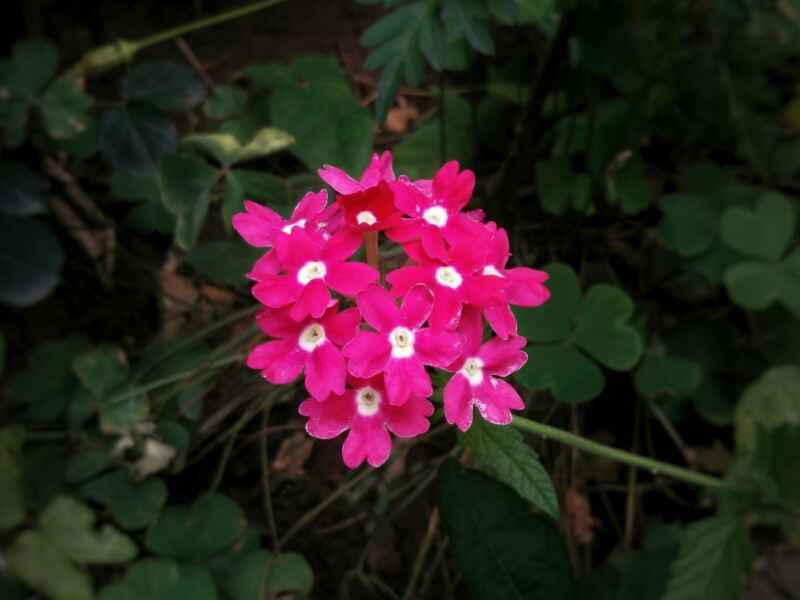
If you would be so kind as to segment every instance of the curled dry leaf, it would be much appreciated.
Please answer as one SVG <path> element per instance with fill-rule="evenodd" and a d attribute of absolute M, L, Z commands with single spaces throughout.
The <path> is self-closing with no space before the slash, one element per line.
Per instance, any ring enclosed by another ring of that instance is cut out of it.
<path fill-rule="evenodd" d="M 280 445 L 272 466 L 273 471 L 282 473 L 290 477 L 299 477 L 305 474 L 304 467 L 311 454 L 314 444 L 314 438 L 310 437 L 303 431 L 298 431 L 283 440 Z"/>
<path fill-rule="evenodd" d="M 585 545 L 591 543 L 594 534 L 593 531 L 598 521 L 592 516 L 591 507 L 586 497 L 574 488 L 569 488 L 566 493 L 565 500 L 565 515 L 567 530 L 569 535 L 574 538 L 577 543 Z"/>

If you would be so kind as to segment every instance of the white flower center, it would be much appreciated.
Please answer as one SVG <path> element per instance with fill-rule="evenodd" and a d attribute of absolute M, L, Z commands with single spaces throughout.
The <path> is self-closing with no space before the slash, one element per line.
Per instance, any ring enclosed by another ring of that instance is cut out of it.
<path fill-rule="evenodd" d="M 476 386 L 482 383 L 483 379 L 483 372 L 482 368 L 484 363 L 479 357 L 470 357 L 465 362 L 461 370 L 461 372 L 468 380 L 471 386 Z"/>
<path fill-rule="evenodd" d="M 435 279 L 440 285 L 454 289 L 457 289 L 462 284 L 463 279 L 456 269 L 451 266 L 447 266 L 445 267 L 437 267 L 435 274 Z"/>
<path fill-rule="evenodd" d="M 368 417 L 374 416 L 379 410 L 382 399 L 381 394 L 376 390 L 368 386 L 362 388 L 357 391 L 355 396 L 358 413 L 363 416 Z"/>
<path fill-rule="evenodd" d="M 313 323 L 306 327 L 301 333 L 298 340 L 298 344 L 301 349 L 307 352 L 311 352 L 316 348 L 325 343 L 326 337 L 324 327 L 318 323 Z"/>
<path fill-rule="evenodd" d="M 430 224 L 440 228 L 446 226 L 448 219 L 448 215 L 446 209 L 441 206 L 436 205 L 428 208 L 423 212 L 423 219 Z"/>
<path fill-rule="evenodd" d="M 311 280 L 324 278 L 327 272 L 325 264 L 320 261 L 309 261 L 298 270 L 297 277 L 298 282 L 303 285 L 307 285 Z"/>
<path fill-rule="evenodd" d="M 482 275 L 487 276 L 504 277 L 504 275 L 498 271 L 496 267 L 492 265 L 487 265 L 483 268 Z"/>
<path fill-rule="evenodd" d="M 283 227 L 282 230 L 283 233 L 290 234 L 292 230 L 296 227 L 305 228 L 306 223 L 306 219 L 302 218 L 295 222 L 289 224 Z"/>
<path fill-rule="evenodd" d="M 357 224 L 365 224 L 369 226 L 374 225 L 377 221 L 376 216 L 370 211 L 362 211 L 357 214 L 356 218 Z"/>
<path fill-rule="evenodd" d="M 404 327 L 396 327 L 389 333 L 389 340 L 392 347 L 392 357 L 397 358 L 408 358 L 414 354 L 414 333 L 410 330 Z"/>

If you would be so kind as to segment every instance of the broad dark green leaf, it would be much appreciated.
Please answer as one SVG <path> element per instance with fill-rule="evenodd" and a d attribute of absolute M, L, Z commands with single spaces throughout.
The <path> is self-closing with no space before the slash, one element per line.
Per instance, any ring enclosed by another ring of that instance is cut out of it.
<path fill-rule="evenodd" d="M 67 465 L 65 472 L 65 477 L 68 482 L 73 483 L 80 483 L 88 479 L 97 475 L 111 466 L 111 458 L 109 450 L 104 448 L 89 448 L 78 453 L 71 457 Z"/>
<path fill-rule="evenodd" d="M 536 174 L 537 190 L 542 208 L 549 213 L 559 215 L 571 210 L 580 213 L 586 213 L 592 208 L 591 191 L 592 193 L 591 180 L 588 175 L 574 172 L 568 158 L 555 158 L 540 162 L 536 166 Z"/>
<path fill-rule="evenodd" d="M 53 138 L 57 140 L 64 140 L 74 138 L 87 130 L 90 124 L 90 119 L 88 111 L 92 104 L 92 99 L 81 90 L 75 80 L 68 78 L 61 78 L 53 82 L 38 101 L 38 105 L 42 115 L 46 131 Z"/>
<path fill-rule="evenodd" d="M 239 241 L 225 240 L 211 242 L 193 249 L 187 256 L 187 262 L 194 267 L 197 272 L 215 282 L 235 286 L 241 286 L 247 282 L 245 275 L 252 267 L 253 263 L 263 254 L 263 250 L 250 247 Z"/>
<path fill-rule="evenodd" d="M 692 395 L 698 388 L 702 380 L 702 371 L 696 363 L 681 357 L 669 356 L 654 356 L 645 359 L 634 375 L 634 382 L 639 393 L 646 398 L 653 400 L 663 396 L 669 396 L 675 398 L 683 398 Z"/>
<path fill-rule="evenodd" d="M 541 306 L 533 308 L 521 308 L 514 310 L 518 319 L 519 334 L 526 337 L 533 342 L 550 342 L 559 341 L 567 338 L 573 329 L 573 320 L 579 309 L 581 298 L 581 291 L 577 276 L 571 266 L 561 263 L 551 263 L 542 268 L 550 277 L 545 284 L 551 293 L 551 300 Z"/>
<path fill-rule="evenodd" d="M 9 161 L 0 161 L 0 213 L 16 216 L 33 216 L 47 211 L 47 194 L 49 186 L 47 181 L 32 171 L 23 163 L 7 160 Z"/>
<path fill-rule="evenodd" d="M 756 443 L 751 460 L 751 465 L 754 470 L 767 476 L 775 483 L 778 496 L 781 502 L 791 511 L 800 504 L 800 471 L 797 467 L 800 456 L 800 425 L 795 424 L 790 426 L 786 425 L 770 429 L 758 428 Z"/>
<path fill-rule="evenodd" d="M 139 482 L 134 481 L 126 470 L 118 469 L 112 472 L 92 480 L 81 486 L 78 493 L 82 496 L 98 502 L 106 506 L 109 510 L 113 518 L 123 529 L 130 530 L 140 529 L 155 521 L 158 517 L 166 501 L 167 495 L 167 488 L 163 481 L 156 478 L 152 478 Z"/>
<path fill-rule="evenodd" d="M 214 119 L 224 119 L 243 112 L 247 101 L 247 95 L 245 91 L 236 87 L 225 85 L 215 87 L 212 93 L 206 101 L 203 108 L 207 117 Z"/>
<path fill-rule="evenodd" d="M 310 594 L 313 587 L 314 577 L 310 566 L 301 555 L 294 553 L 281 553 L 276 556 L 267 551 L 259 550 L 244 554 L 232 564 L 224 583 L 224 587 L 231 600 L 256 600 L 263 597 L 271 597 L 287 593 L 298 594 L 304 597 Z"/>
<path fill-rule="evenodd" d="M 786 249 L 795 229 L 795 212 L 789 200 L 777 193 L 768 193 L 760 196 L 752 212 L 743 207 L 731 207 L 723 213 L 720 227 L 723 241 L 733 249 L 743 254 L 770 261 L 779 259 Z"/>
<path fill-rule="evenodd" d="M 24 307 L 32 305 L 49 295 L 59 283 L 61 270 L 64 260 L 64 253 L 60 243 L 47 224 L 30 218 L 19 218 L 0 214 L 0 302 L 17 307 Z"/>
<path fill-rule="evenodd" d="M 114 168 L 138 174 L 155 173 L 159 159 L 166 153 L 174 151 L 177 143 L 177 132 L 169 118 L 161 111 L 147 104 L 141 103 L 132 103 L 111 108 L 102 115 L 99 131 L 98 151 Z"/>
<path fill-rule="evenodd" d="M 494 54 L 494 44 L 488 26 L 488 14 L 483 3 L 478 0 L 444 0 L 442 16 L 446 28 L 448 40 L 452 41 L 465 38 L 473 49 L 484 54 L 490 55 Z"/>
<path fill-rule="evenodd" d="M 121 83 L 121 92 L 123 97 L 130 101 L 139 101 L 148 103 L 164 111 L 171 112 L 182 112 L 190 110 L 202 102 L 206 94 L 205 86 L 189 67 L 184 65 L 164 61 L 160 62 L 141 63 L 134 65 Z"/>
<path fill-rule="evenodd" d="M 491 424 L 481 419 L 476 419 L 465 435 L 465 442 L 472 450 L 478 464 L 497 479 L 508 485 L 537 508 L 554 519 L 559 520 L 559 510 L 558 499 L 550 477 L 540 462 L 537 454 L 524 440 L 522 434 L 510 426 L 500 426 Z"/>
<path fill-rule="evenodd" d="M 178 246 L 185 250 L 189 249 L 195 244 L 204 224 L 210 200 L 210 192 L 219 175 L 218 171 L 199 160 L 177 155 L 168 155 L 162 160 L 159 171 L 161 176 L 163 203 L 177 217 L 177 225 L 175 233 L 175 240 Z"/>
<path fill-rule="evenodd" d="M 735 421 L 736 444 L 738 452 L 744 455 L 751 453 L 756 444 L 756 433 L 758 429 L 772 430 L 784 425 L 795 426 L 800 425 L 800 396 L 797 392 L 800 387 L 800 367 L 793 365 L 783 365 L 770 368 L 746 388 L 736 408 Z"/>
<path fill-rule="evenodd" d="M 120 348 L 106 345 L 76 356 L 72 364 L 75 372 L 82 383 L 99 401 L 105 399 L 110 392 L 121 384 L 128 376 L 128 367 L 122 361 Z"/>
<path fill-rule="evenodd" d="M 526 349 L 528 361 L 516 375 L 519 382 L 527 388 L 534 390 L 550 389 L 557 400 L 567 403 L 578 403 L 590 400 L 600 395 L 604 389 L 605 378 L 601 369 L 590 359 L 570 344 L 547 344 L 545 345 L 529 345 Z"/>
<path fill-rule="evenodd" d="M 212 578 L 206 569 L 198 566 L 182 565 L 170 560 L 156 559 L 147 559 L 133 564 L 128 570 L 124 580 L 104 587 L 98 596 L 99 600 L 217 600 L 218 596 Z"/>
<path fill-rule="evenodd" d="M 438 504 L 459 572 L 464 578 L 474 600 L 495 600 L 499 598 L 511 600 L 574 600 L 575 588 L 565 544 L 552 520 L 532 514 L 527 504 L 510 488 L 478 472 L 466 469 L 453 460 L 448 460 L 440 466 L 437 496 Z"/>
<path fill-rule="evenodd" d="M 11 84 L 11 90 L 15 95 L 24 96 L 32 96 L 37 92 L 55 75 L 59 61 L 59 54 L 57 48 L 49 42 L 44 40 L 23 40 L 15 44 L 12 57 L 14 68 Z"/>
<path fill-rule="evenodd" d="M 39 444 L 27 446 L 21 456 L 22 462 L 22 482 L 26 506 L 29 513 L 35 514 L 41 511 L 58 495 L 63 492 L 65 486 L 64 475 L 66 464 L 66 458 L 63 446 L 56 444 Z"/>

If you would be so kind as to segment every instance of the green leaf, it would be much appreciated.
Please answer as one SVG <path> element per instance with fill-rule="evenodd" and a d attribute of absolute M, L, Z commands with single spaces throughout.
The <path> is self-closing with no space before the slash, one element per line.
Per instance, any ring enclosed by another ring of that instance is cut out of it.
<path fill-rule="evenodd" d="M 495 600 L 499 598 L 519 600 L 574 600 L 575 588 L 565 544 L 552 520 L 532 514 L 527 503 L 510 488 L 480 473 L 466 469 L 451 459 L 440 466 L 437 496 L 438 504 L 456 562 L 474 600 Z"/>
<path fill-rule="evenodd" d="M 199 148 L 223 165 L 227 166 L 233 164 L 237 160 L 242 148 L 238 139 L 233 135 L 229 133 L 211 133 L 209 134 L 192 134 L 185 137 L 180 141 L 182 145 L 194 146 Z"/>
<path fill-rule="evenodd" d="M 590 400 L 600 395 L 604 389 L 605 379 L 602 370 L 592 361 L 571 345 L 552 344 L 539 346 L 527 346 L 528 361 L 516 375 L 518 381 L 526 387 L 533 390 L 550 389 L 557 400 L 567 403 L 578 403 Z"/>
<path fill-rule="evenodd" d="M 441 165 L 441 118 L 437 117 L 427 121 L 416 129 L 393 148 L 396 163 L 403 165 L 403 170 L 411 178 L 431 178 Z M 463 168 L 470 165 L 475 156 L 476 146 L 472 121 L 472 108 L 466 100 L 454 94 L 445 94 L 445 121 L 446 154 L 449 159 L 458 160 Z"/>
<path fill-rule="evenodd" d="M 113 564 L 127 562 L 136 557 L 138 551 L 136 546 L 128 537 L 109 525 L 104 525 L 98 529 L 94 528 L 95 515 L 88 507 L 74 499 L 64 496 L 59 496 L 52 501 L 38 519 L 38 529 L 47 540 L 61 551 L 64 556 L 79 564 Z"/>
<path fill-rule="evenodd" d="M 646 398 L 653 400 L 665 395 L 675 398 L 682 398 L 690 396 L 696 391 L 702 380 L 702 371 L 696 363 L 680 357 L 666 356 L 654 356 L 646 359 L 635 373 L 634 380 L 637 390 Z"/>
<path fill-rule="evenodd" d="M 149 105 L 141 103 L 133 103 L 108 109 L 102 116 L 99 132 L 98 151 L 110 163 L 113 168 L 139 174 L 155 173 L 159 161 L 164 154 L 174 151 L 177 143 L 177 133 L 175 127 L 165 114 Z"/>
<path fill-rule="evenodd" d="M 781 257 L 793 235 L 795 226 L 795 213 L 789 201 L 780 194 L 771 192 L 762 195 L 758 200 L 753 211 L 738 206 L 727 209 L 722 216 L 721 225 L 721 235 L 724 242 L 733 249 L 743 254 L 767 260 L 776 260 Z"/>
<path fill-rule="evenodd" d="M 20 146 L 26 140 L 27 134 L 28 112 L 28 105 L 26 101 L 14 98 L 11 98 L 4 101 L 0 100 L 0 126 L 4 134 L 2 139 L 3 145 L 13 148 Z M 0 84 L 0 94 L 4 88 Z"/>
<path fill-rule="evenodd" d="M 591 193 L 591 180 L 588 175 L 574 173 L 568 158 L 554 158 L 549 160 L 540 162 L 536 165 L 536 173 L 537 191 L 543 209 L 549 213 L 559 215 L 571 210 L 581 213 L 586 213 L 592 208 Z"/>
<path fill-rule="evenodd" d="M 736 304 L 751 310 L 760 310 L 766 308 L 778 299 L 781 295 L 784 278 L 784 272 L 781 264 L 754 262 L 741 262 L 727 269 L 724 274 L 723 280 L 731 298 Z"/>
<path fill-rule="evenodd" d="M 610 202 L 619 206 L 625 214 L 636 214 L 646 209 L 652 201 L 653 193 L 652 187 L 647 177 L 647 168 L 644 162 L 638 157 L 626 161 L 620 168 L 613 169 L 607 178 L 609 198 Z"/>
<path fill-rule="evenodd" d="M 265 157 L 283 150 L 291 146 L 295 143 L 295 139 L 289 134 L 279 129 L 268 127 L 259 130 L 255 135 L 241 150 L 236 159 L 236 162 L 242 162 Z"/>
<path fill-rule="evenodd" d="M 213 92 L 204 104 L 203 109 L 207 117 L 214 119 L 224 119 L 244 112 L 247 99 L 247 94 L 241 89 L 237 87 L 225 85 L 221 85 L 214 88 Z"/>
<path fill-rule="evenodd" d="M 139 482 L 134 481 L 126 470 L 118 469 L 112 472 L 90 481 L 82 486 L 79 490 L 81 496 L 94 500 L 106 506 L 114 519 L 123 529 L 130 530 L 140 529 L 154 522 L 158 517 L 166 501 L 167 495 L 167 488 L 163 481 L 156 478 L 152 478 Z"/>
<path fill-rule="evenodd" d="M 679 554 L 672 566 L 671 573 L 663 600 L 737 600 L 741 597 L 750 569 L 753 553 L 744 523 L 741 519 L 717 516 L 696 522 L 687 528 L 681 540 Z"/>
<path fill-rule="evenodd" d="M 217 595 L 213 580 L 207 570 L 201 567 L 188 565 L 180 565 L 170 560 L 154 559 L 147 559 L 134 564 L 129 568 L 123 581 L 109 585 L 100 591 L 99 600 L 217 600 Z"/>
<path fill-rule="evenodd" d="M 89 350 L 89 341 L 82 336 L 73 335 L 61 340 L 45 342 L 36 346 L 30 353 L 28 361 L 29 367 L 15 376 L 9 387 L 9 396 L 15 403 L 27 405 L 27 417 L 35 422 L 49 422 L 58 418 L 62 415 L 68 402 L 79 388 L 80 384 L 72 369 L 72 362 L 75 356 Z"/>
<path fill-rule="evenodd" d="M 751 460 L 752 469 L 769 477 L 776 484 L 777 498 L 792 512 L 800 503 L 800 471 L 797 467 L 800 456 L 800 425 L 783 425 L 776 428 L 768 429 L 758 428 L 755 448 Z"/>
<path fill-rule="evenodd" d="M 20 217 L 31 216 L 47 212 L 47 194 L 49 186 L 47 181 L 32 171 L 23 163 L 7 160 L 9 161 L 0 161 L 0 213 Z"/>
<path fill-rule="evenodd" d="M 187 561 L 204 560 L 234 543 L 246 525 L 244 514 L 236 504 L 224 496 L 217 494 L 204 494 L 192 506 L 172 506 L 163 511 L 158 521 L 151 526 L 147 533 L 145 542 L 148 549 L 156 555 Z"/>
<path fill-rule="evenodd" d="M 59 241 L 52 232 L 48 225 L 33 219 L 12 217 L 0 213 L 0 302 L 16 307 L 27 307 L 43 299 L 51 293 L 59 283 L 61 271 L 64 261 L 64 251 Z"/>
<path fill-rule="evenodd" d="M 21 454 L 24 437 L 24 429 L 20 426 L 10 426 L 0 429 L 0 508 L 0 531 L 5 531 L 13 528 L 18 525 L 24 520 L 26 512 L 24 494 L 22 486 L 21 465 Z"/>
<path fill-rule="evenodd" d="M 22 454 L 22 482 L 26 505 L 29 513 L 36 513 L 44 509 L 52 499 L 62 492 L 64 488 L 64 474 L 66 463 L 66 458 L 63 445 L 55 444 L 34 445 L 28 446 Z"/>
<path fill-rule="evenodd" d="M 254 262 L 263 254 L 263 249 L 253 248 L 238 241 L 230 241 L 226 240 L 210 242 L 204 245 L 193 249 L 187 256 L 187 261 L 198 273 L 215 282 L 233 286 L 241 286 L 247 282 L 245 275 L 251 268 Z"/>
<path fill-rule="evenodd" d="M 617 600 L 637 600 L 662 598 L 672 564 L 678 553 L 678 541 L 669 530 L 668 526 L 655 526 L 662 530 L 666 530 L 666 540 L 654 540 L 653 527 L 648 528 L 648 535 L 644 542 L 644 548 L 639 551 L 626 553 L 622 558 L 619 565 L 622 571 L 618 592 L 613 598 Z"/>
<path fill-rule="evenodd" d="M 772 430 L 784 425 L 800 425 L 800 396 L 797 392 L 800 387 L 800 367 L 793 365 L 783 365 L 770 368 L 745 389 L 736 407 L 735 426 L 737 452 L 748 455 L 755 446 L 757 428 Z"/>
<path fill-rule="evenodd" d="M 541 464 L 535 451 L 525 442 L 521 433 L 509 426 L 497 426 L 477 418 L 465 435 L 465 441 L 480 466 L 495 478 L 508 485 L 537 508 L 557 521 L 559 517 L 558 499 L 550 477 Z"/>
<path fill-rule="evenodd" d="M 277 87 L 270 96 L 269 107 L 273 125 L 294 137 L 296 141 L 290 150 L 311 169 L 315 170 L 326 163 L 335 163 L 348 172 L 352 172 L 363 167 L 368 161 L 372 148 L 373 121 L 367 109 L 361 106 L 353 94 L 349 83 L 334 60 L 311 57 L 295 62 L 291 67 L 292 80 L 290 84 Z M 281 141 L 282 147 L 286 147 L 287 138 L 283 137 Z"/>
<path fill-rule="evenodd" d="M 109 393 L 120 385 L 128 376 L 128 367 L 121 362 L 121 349 L 113 346 L 105 345 L 80 355 L 73 360 L 73 369 L 85 387 L 99 400 L 104 399 Z"/>
<path fill-rule="evenodd" d="M 633 302 L 623 290 L 606 284 L 599 284 L 592 287 L 585 296 L 579 312 L 577 326 L 575 332 L 575 344 L 599 362 L 612 369 L 623 371 L 631 369 L 638 361 L 643 349 L 643 343 L 640 335 L 633 327 L 627 324 L 634 311 Z"/>
<path fill-rule="evenodd" d="M 452 41 L 462 39 L 466 39 L 470 46 L 477 51 L 487 55 L 494 55 L 494 44 L 487 25 L 488 15 L 485 8 L 479 0 L 444 0 L 442 15 L 446 27 L 448 40 Z"/>
<path fill-rule="evenodd" d="M 685 194 L 674 194 L 663 197 L 660 202 L 660 207 L 664 215 L 658 229 L 659 235 L 666 246 L 685 257 L 694 256 L 708 249 L 717 235 L 719 220 L 719 209 L 702 196 Z"/>
<path fill-rule="evenodd" d="M 254 600 L 260 598 L 275 597 L 281 594 L 293 593 L 305 596 L 311 593 L 314 581 L 313 572 L 307 562 L 301 555 L 294 553 L 283 553 L 275 556 L 266 551 L 260 550 L 245 554 L 234 562 L 224 582 L 224 587 L 231 600 Z"/>
<path fill-rule="evenodd" d="M 175 241 L 180 248 L 187 250 L 194 245 L 204 225 L 210 199 L 210 192 L 219 175 L 217 170 L 198 160 L 177 155 L 168 155 L 161 161 L 160 170 L 164 205 L 177 217 L 177 225 L 175 233 Z"/>
<path fill-rule="evenodd" d="M 545 266 L 542 270 L 549 274 L 546 284 L 551 293 L 551 300 L 539 307 L 519 309 L 515 310 L 518 320 L 519 334 L 526 337 L 533 342 L 552 342 L 566 339 L 572 331 L 574 317 L 578 311 L 581 299 L 581 292 L 577 276 L 570 266 L 562 263 L 552 263 Z"/>
<path fill-rule="evenodd" d="M 91 580 L 87 574 L 76 568 L 46 536 L 36 531 L 26 531 L 18 536 L 5 555 L 10 573 L 24 582 L 30 587 L 42 593 L 52 600 L 92 600 L 93 596 Z"/>
<path fill-rule="evenodd" d="M 271 174 L 248 170 L 235 169 L 230 171 L 226 179 L 228 186 L 223 204 L 223 219 L 224 223 L 230 223 L 232 216 L 243 209 L 243 200 L 247 199 L 259 202 L 267 205 L 281 214 L 289 213 L 295 204 L 289 194 L 289 189 L 285 181 Z"/>
<path fill-rule="evenodd" d="M 147 395 L 141 394 L 118 401 L 102 403 L 99 408 L 99 425 L 102 432 L 108 434 L 128 434 L 135 430 L 147 417 L 149 413 L 149 404 Z M 125 386 L 118 391 L 125 392 Z"/>
<path fill-rule="evenodd" d="M 82 91 L 75 80 L 70 78 L 61 78 L 53 82 L 39 100 L 39 106 L 47 133 L 56 140 L 63 140 L 73 138 L 86 131 L 90 123 L 88 111 L 92 104 L 92 99 Z"/>
<path fill-rule="evenodd" d="M 202 102 L 206 94 L 205 86 L 189 67 L 179 64 L 164 61 L 162 62 L 139 63 L 133 66 L 121 83 L 121 92 L 124 99 L 145 102 L 164 111 L 171 112 L 183 112 L 188 111 Z"/>
<path fill-rule="evenodd" d="M 55 75 L 59 61 L 59 56 L 57 48 L 49 42 L 42 40 L 25 40 L 16 43 L 13 50 L 14 73 L 12 90 L 16 95 L 25 96 L 31 96 L 38 92 Z"/>
<path fill-rule="evenodd" d="M 80 483 L 102 472 L 111 465 L 110 453 L 105 449 L 87 449 L 71 457 L 66 467 L 65 476 L 66 480 L 71 483 Z"/>

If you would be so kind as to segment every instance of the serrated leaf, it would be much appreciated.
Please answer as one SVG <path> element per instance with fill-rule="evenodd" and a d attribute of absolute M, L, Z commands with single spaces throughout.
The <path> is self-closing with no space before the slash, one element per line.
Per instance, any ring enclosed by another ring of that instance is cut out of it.
<path fill-rule="evenodd" d="M 688 527 L 682 536 L 679 553 L 671 568 L 671 574 L 662 600 L 739 600 L 749 573 L 753 553 L 744 522 L 736 518 L 718 516 L 699 521 Z"/>
<path fill-rule="evenodd" d="M 199 160 L 176 155 L 168 155 L 162 160 L 159 168 L 164 204 L 177 218 L 177 225 L 175 233 L 175 240 L 178 246 L 185 250 L 190 249 L 195 243 L 204 224 L 210 200 L 210 192 L 219 175 L 218 171 Z"/>
<path fill-rule="evenodd" d="M 281 594 L 292 593 L 307 596 L 313 588 L 314 577 L 310 566 L 301 555 L 294 553 L 281 553 L 276 556 L 266 551 L 261 550 L 248 553 L 237 559 L 231 566 L 224 583 L 224 587 L 231 600 L 251 600 L 263 597 L 274 597 Z"/>
<path fill-rule="evenodd" d="M 0 531 L 11 529 L 23 521 L 26 513 L 21 471 L 21 453 L 24 436 L 24 429 L 20 426 L 10 426 L 0 429 L 0 507 Z"/>
<path fill-rule="evenodd" d="M 238 505 L 226 497 L 219 494 L 204 494 L 191 506 L 171 506 L 163 511 L 158 521 L 151 526 L 147 533 L 145 543 L 148 549 L 156 555 L 185 561 L 204 560 L 236 541 L 246 525 L 244 515 Z"/>
<path fill-rule="evenodd" d="M 465 435 L 465 442 L 472 451 L 477 463 L 497 479 L 508 485 L 537 508 L 554 519 L 559 520 L 559 510 L 558 499 L 550 477 L 541 464 L 535 451 L 525 442 L 521 433 L 509 426 L 499 426 L 488 423 L 481 419 L 476 419 Z"/>
<path fill-rule="evenodd" d="M 133 66 L 121 82 L 121 91 L 123 98 L 132 101 L 145 102 L 161 110 L 169 112 L 185 112 L 201 103 L 206 96 L 206 89 L 203 83 L 188 66 L 175 63 L 163 61 L 159 62 L 140 63 Z"/>
<path fill-rule="evenodd" d="M 752 212 L 743 207 L 731 207 L 723 213 L 721 223 L 721 235 L 724 242 L 733 249 L 743 254 L 767 260 L 777 260 L 784 252 L 794 232 L 795 222 L 795 212 L 787 199 L 780 194 L 772 192 L 760 196 Z"/>
<path fill-rule="evenodd" d="M 5 160 L 0 162 L 0 213 L 19 217 L 36 215 L 47 211 L 47 194 L 49 186 L 47 181 L 32 171 L 23 163 L 16 161 Z"/>
<path fill-rule="evenodd" d="M 48 542 L 57 547 L 65 557 L 79 564 L 112 564 L 126 562 L 134 558 L 138 551 L 136 546 L 128 537 L 109 525 L 104 525 L 96 531 L 94 527 L 95 516 L 87 506 L 70 497 L 60 496 L 53 500 L 38 518 L 38 529 Z"/>
<path fill-rule="evenodd" d="M 147 104 L 139 103 L 133 103 L 108 109 L 102 116 L 99 132 L 98 151 L 114 168 L 138 174 L 155 173 L 159 161 L 164 154 L 174 151 L 177 143 L 177 132 L 169 118 L 159 110 Z"/>
<path fill-rule="evenodd" d="M 121 350 L 115 347 L 106 345 L 75 357 L 73 363 L 73 369 L 84 386 L 99 400 L 104 399 L 112 390 L 120 385 L 128 376 L 128 367 L 121 362 L 120 356 Z"/>
<path fill-rule="evenodd" d="M 0 213 L 0 302 L 17 307 L 27 307 L 41 300 L 51 293 L 59 283 L 61 271 L 64 261 L 64 254 L 62 246 L 47 224 L 31 218 L 17 218 Z"/>
<path fill-rule="evenodd" d="M 600 395 L 604 389 L 605 378 L 601 369 L 591 360 L 571 345 L 552 344 L 539 346 L 527 346 L 528 361 L 516 375 L 519 382 L 526 387 L 533 390 L 550 389 L 557 400 L 570 404 L 588 401 Z"/>
<path fill-rule="evenodd" d="M 158 517 L 165 503 L 167 496 L 167 488 L 163 481 L 156 478 L 152 478 L 139 482 L 134 481 L 126 470 L 119 469 L 85 483 L 79 490 L 80 495 L 98 502 L 106 506 L 114 519 L 123 529 L 130 530 L 140 529 L 155 521 Z"/>
<path fill-rule="evenodd" d="M 748 455 L 755 446 L 757 428 L 772 430 L 784 425 L 800 425 L 800 395 L 796 394 L 800 386 L 800 367 L 793 365 L 783 365 L 770 368 L 745 389 L 736 407 L 735 426 L 737 452 Z"/>
<path fill-rule="evenodd" d="M 634 380 L 637 390 L 646 398 L 654 400 L 662 396 L 669 396 L 675 398 L 682 398 L 690 396 L 696 391 L 702 380 L 702 371 L 696 363 L 680 357 L 666 356 L 654 356 L 646 359 L 635 373 Z"/>
<path fill-rule="evenodd" d="M 187 599 L 196 600 L 217 600 L 217 595 L 213 580 L 207 570 L 198 566 L 180 565 L 171 560 L 155 559 L 147 559 L 134 564 L 129 568 L 123 581 L 109 585 L 102 589 L 98 596 L 99 600 L 171 600 Z"/>
<path fill-rule="evenodd" d="M 87 130 L 90 122 L 88 111 L 92 104 L 92 99 L 81 90 L 75 80 L 68 78 L 61 78 L 53 82 L 38 101 L 38 105 L 42 115 L 46 131 L 53 138 L 57 140 L 64 140 L 74 138 Z"/>
<path fill-rule="evenodd" d="M 247 282 L 245 275 L 250 269 L 255 261 L 263 254 L 263 250 L 251 247 L 239 241 L 226 240 L 210 242 L 193 249 L 187 256 L 187 261 L 200 274 L 217 283 L 234 286 L 241 286 Z"/>
<path fill-rule="evenodd" d="M 566 339 L 572 331 L 574 318 L 580 306 L 581 292 L 577 276 L 571 266 L 561 263 L 550 263 L 541 269 L 550 275 L 545 285 L 550 291 L 552 300 L 538 307 L 517 309 L 515 311 L 518 321 L 519 334 L 524 336 L 533 342 L 552 342 Z"/>
<path fill-rule="evenodd" d="M 244 90 L 233 86 L 221 85 L 214 88 L 211 94 L 204 104 L 203 109 L 206 115 L 212 119 L 224 119 L 243 112 L 247 101 L 247 95 Z"/>
<path fill-rule="evenodd" d="M 463 574 L 472 598 L 476 600 L 495 600 L 499 598 L 519 600 L 574 600 L 576 596 L 569 560 L 563 540 L 551 519 L 532 514 L 527 504 L 510 488 L 480 473 L 466 469 L 451 459 L 440 466 L 437 495 L 437 501 L 459 571 Z"/>
<path fill-rule="evenodd" d="M 442 12 L 442 17 L 446 26 L 448 40 L 452 41 L 465 38 L 473 49 L 487 55 L 494 55 L 494 43 L 488 28 L 487 21 L 488 15 L 484 6 L 479 0 L 444 0 Z"/>
<path fill-rule="evenodd" d="M 643 343 L 640 335 L 628 322 L 633 313 L 634 306 L 629 296 L 621 289 L 605 284 L 599 284 L 592 287 L 585 296 L 578 314 L 575 332 L 575 344 L 599 362 L 609 368 L 622 371 L 631 369 L 638 361 L 643 349 Z"/>

